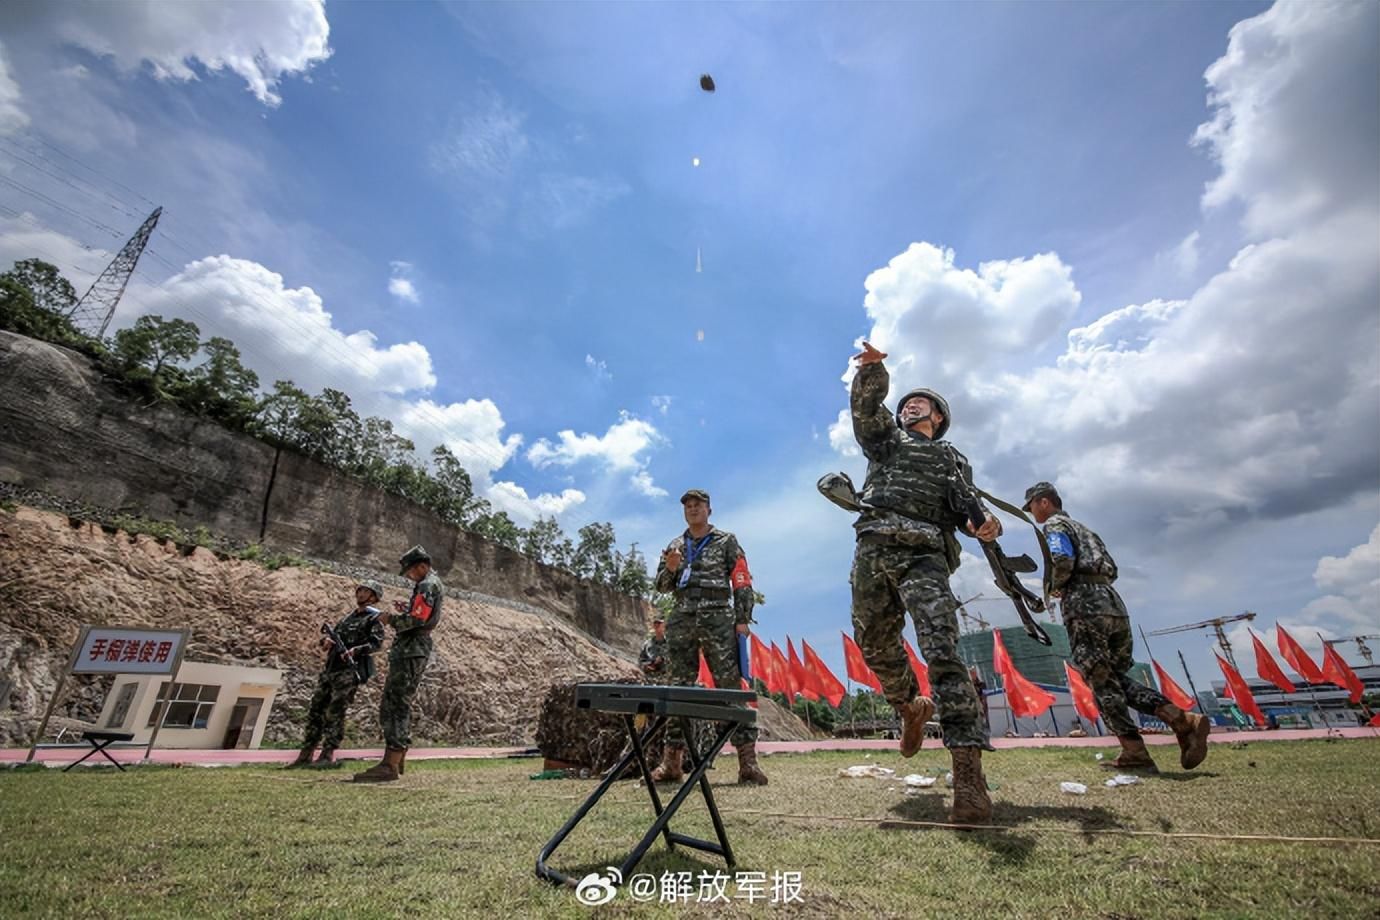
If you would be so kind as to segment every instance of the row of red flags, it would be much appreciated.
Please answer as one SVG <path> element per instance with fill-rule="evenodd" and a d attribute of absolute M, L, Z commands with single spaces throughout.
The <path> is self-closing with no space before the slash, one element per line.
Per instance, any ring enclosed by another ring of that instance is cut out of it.
<path fill-rule="evenodd" d="M 754 635 L 750 636 L 752 677 L 762 680 L 769 693 L 780 693 L 793 702 L 798 695 L 814 702 L 822 698 L 837 708 L 847 690 L 808 643 L 802 640 L 800 656 L 788 636 L 784 654 L 774 641 L 767 645 Z M 1365 689 L 1361 680 L 1333 647 L 1324 642 L 1323 664 L 1320 668 L 1284 628 L 1276 624 L 1280 655 L 1309 684 L 1330 683 L 1348 691 L 1350 703 L 1359 702 Z M 1053 695 L 1023 676 L 1015 666 L 998 631 L 994 631 L 993 668 L 1001 678 L 1013 716 L 1032 717 L 1042 714 L 1056 701 Z M 1266 721 L 1244 678 L 1229 662 L 1217 657 L 1227 683 L 1227 692 L 1239 708 L 1262 726 Z M 842 636 L 847 676 L 852 680 L 881 693 L 882 687 L 853 638 L 843 632 Z M 1095 722 L 1099 716 L 1094 695 L 1081 674 L 1066 661 L 1064 665 L 1071 695 L 1078 715 Z M 1297 689 L 1252 630 L 1258 676 L 1288 693 Z M 1151 659 L 1162 693 L 1179 709 L 1194 709 L 1197 702 L 1174 681 L 1157 660 Z M 927 668 L 907 639 L 902 640 L 922 695 L 932 696 Z M 701 652 L 699 682 L 708 687 L 715 686 L 709 668 Z"/>

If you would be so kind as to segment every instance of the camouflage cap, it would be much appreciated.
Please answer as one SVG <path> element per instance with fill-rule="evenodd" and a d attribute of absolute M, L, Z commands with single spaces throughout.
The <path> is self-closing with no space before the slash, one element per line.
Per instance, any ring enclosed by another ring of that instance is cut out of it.
<path fill-rule="evenodd" d="M 405 574 L 410 567 L 420 562 L 431 563 L 431 555 L 420 545 L 415 545 L 403 554 L 399 561 L 400 568 L 399 575 Z"/>
<path fill-rule="evenodd" d="M 710 497 L 706 491 L 699 489 L 690 489 L 683 494 L 680 500 L 683 505 L 691 500 L 698 500 L 703 501 L 706 505 L 711 504 Z"/>
<path fill-rule="evenodd" d="M 371 579 L 364 579 L 357 582 L 356 587 L 366 589 L 372 592 L 377 600 L 381 600 L 383 595 L 383 587 L 377 580 Z"/>
<path fill-rule="evenodd" d="M 1054 486 L 1049 481 L 1041 481 L 1028 488 L 1025 492 L 1025 502 L 1022 507 L 1022 511 L 1029 512 L 1031 509 L 1031 504 L 1035 499 L 1046 496 L 1052 496 L 1057 500 L 1059 497 L 1058 493 Z"/>

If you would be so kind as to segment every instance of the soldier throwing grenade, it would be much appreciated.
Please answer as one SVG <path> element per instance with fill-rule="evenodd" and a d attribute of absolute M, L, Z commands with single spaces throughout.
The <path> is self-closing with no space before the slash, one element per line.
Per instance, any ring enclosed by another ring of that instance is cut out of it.
<path fill-rule="evenodd" d="M 948 404 L 932 390 L 915 390 L 902 397 L 894 415 L 884 405 L 890 378 L 882 362 L 886 356 L 864 341 L 851 391 L 851 412 L 854 436 L 869 462 L 864 486 L 858 497 L 864 509 L 854 525 L 858 542 L 851 576 L 853 625 L 861 651 L 902 720 L 901 755 L 908 757 L 920 750 L 925 724 L 937 707 L 954 779 L 954 804 L 949 818 L 953 823 L 977 824 L 990 822 L 992 808 L 981 766 L 982 750 L 992 750 L 977 691 L 958 652 L 957 601 L 949 586 L 949 576 L 959 563 L 960 548 L 954 532 L 960 525 L 980 540 L 991 541 L 1000 535 L 1000 526 L 989 513 L 976 533 L 954 498 L 954 476 L 971 485 L 971 473 L 964 458 L 942 439 L 950 426 Z M 920 697 L 916 680 L 901 642 L 907 609 L 914 620 L 936 700 Z"/>
<path fill-rule="evenodd" d="M 374 674 L 374 665 L 370 653 L 383 645 L 384 633 L 375 604 L 381 600 L 382 586 L 375 580 L 363 580 L 355 588 L 356 608 L 339 621 L 334 630 L 344 647 L 337 647 L 330 638 L 323 636 L 321 644 L 330 651 L 309 706 L 303 745 L 296 759 L 287 768 L 333 766 L 335 753 L 343 739 L 345 714 L 359 687 Z M 311 757 L 318 742 L 322 742 L 320 753 L 314 764 Z M 346 661 L 347 651 L 354 662 Z"/>

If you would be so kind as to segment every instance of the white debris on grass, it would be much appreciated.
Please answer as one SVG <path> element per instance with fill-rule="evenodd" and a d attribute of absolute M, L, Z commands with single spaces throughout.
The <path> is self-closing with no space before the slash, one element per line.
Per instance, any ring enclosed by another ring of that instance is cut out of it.
<path fill-rule="evenodd" d="M 1087 793 L 1088 787 L 1084 784 L 1073 782 L 1061 782 L 1060 787 L 1061 791 L 1066 794 L 1083 795 Z"/>

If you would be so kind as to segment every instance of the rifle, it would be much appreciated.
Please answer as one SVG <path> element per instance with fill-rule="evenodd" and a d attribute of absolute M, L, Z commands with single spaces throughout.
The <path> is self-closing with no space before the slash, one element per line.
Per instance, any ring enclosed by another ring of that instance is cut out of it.
<path fill-rule="evenodd" d="M 367 678 L 364 672 L 363 666 L 364 662 L 356 658 L 355 652 L 368 646 L 359 646 L 352 648 L 345 645 L 332 625 L 328 622 L 322 622 L 321 633 L 327 637 L 334 647 L 341 660 L 353 669 L 357 683 L 364 683 Z"/>
<path fill-rule="evenodd" d="M 1013 558 L 1006 555 L 996 541 L 979 541 L 993 574 L 995 584 L 1013 603 L 1023 626 L 1030 638 L 1045 646 L 1052 646 L 1052 640 L 1032 616 L 1032 612 L 1043 612 L 1045 608 L 1044 599 L 1030 591 L 1016 576 L 1021 573 L 1032 573 L 1038 570 L 1037 564 L 1026 554 Z M 986 522 L 986 516 L 975 494 L 962 486 L 960 480 L 955 495 L 975 532 Z"/>

